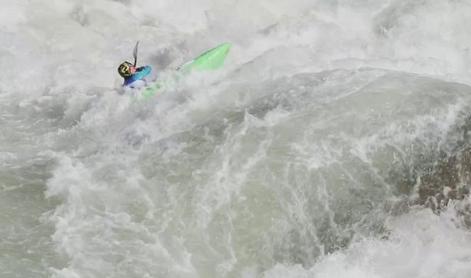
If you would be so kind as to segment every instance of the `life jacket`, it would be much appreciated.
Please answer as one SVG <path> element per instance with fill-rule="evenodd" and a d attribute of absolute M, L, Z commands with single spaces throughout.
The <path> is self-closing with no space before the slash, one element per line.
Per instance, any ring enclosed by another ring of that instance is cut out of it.
<path fill-rule="evenodd" d="M 152 69 L 152 67 L 150 66 L 142 66 L 144 67 L 139 67 L 134 74 L 124 79 L 124 81 L 123 86 L 127 86 L 138 80 L 142 80 L 143 79 L 151 73 Z"/>

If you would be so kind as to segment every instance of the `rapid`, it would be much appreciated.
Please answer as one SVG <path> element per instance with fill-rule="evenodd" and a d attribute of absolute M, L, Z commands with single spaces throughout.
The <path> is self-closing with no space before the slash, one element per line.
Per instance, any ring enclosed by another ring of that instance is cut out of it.
<path fill-rule="evenodd" d="M 467 0 L 292 0 L 227 1 L 207 0 L 17 0 L 0 2 L 0 277 L 111 278 L 197 277 L 290 278 L 471 278 L 471 66 L 471 3 Z M 134 42 L 141 41 L 139 63 L 152 65 L 159 78 L 171 78 L 175 68 L 221 42 L 233 43 L 223 70 L 193 74 L 145 101 L 137 101 L 122 92 L 116 68 L 123 60 L 131 60 Z"/>

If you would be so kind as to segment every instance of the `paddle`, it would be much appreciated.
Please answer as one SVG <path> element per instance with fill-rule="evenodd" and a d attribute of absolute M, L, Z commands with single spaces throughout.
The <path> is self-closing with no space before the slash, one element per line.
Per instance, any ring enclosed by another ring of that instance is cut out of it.
<path fill-rule="evenodd" d="M 134 63 L 134 67 L 138 66 L 137 65 L 137 57 L 138 51 L 139 41 L 137 41 L 133 51 Z"/>

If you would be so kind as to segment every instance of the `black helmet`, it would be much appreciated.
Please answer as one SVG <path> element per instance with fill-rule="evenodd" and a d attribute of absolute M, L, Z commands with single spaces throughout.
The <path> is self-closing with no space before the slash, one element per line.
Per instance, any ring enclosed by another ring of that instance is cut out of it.
<path fill-rule="evenodd" d="M 125 61 L 126 62 L 121 63 L 118 68 L 118 72 L 123 78 L 128 77 L 132 75 L 131 71 L 131 67 L 134 65 L 129 62 Z"/>

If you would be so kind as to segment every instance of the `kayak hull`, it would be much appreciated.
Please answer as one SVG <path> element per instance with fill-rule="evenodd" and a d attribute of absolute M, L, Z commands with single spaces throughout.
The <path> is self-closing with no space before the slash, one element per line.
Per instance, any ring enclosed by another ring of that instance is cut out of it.
<path fill-rule="evenodd" d="M 232 44 L 224 43 L 203 53 L 191 61 L 187 63 L 180 67 L 181 71 L 186 72 L 197 70 L 195 71 L 215 70 L 221 68 L 224 64 L 225 59 L 228 54 Z"/>
<path fill-rule="evenodd" d="M 177 72 L 183 75 L 198 71 L 207 71 L 216 70 L 222 67 L 229 52 L 231 47 L 231 43 L 223 43 L 201 54 L 194 59 L 184 64 L 177 69 Z M 165 82 L 161 81 L 157 81 L 149 86 L 142 90 L 137 98 L 147 99 L 155 95 L 157 92 L 165 87 Z"/>

